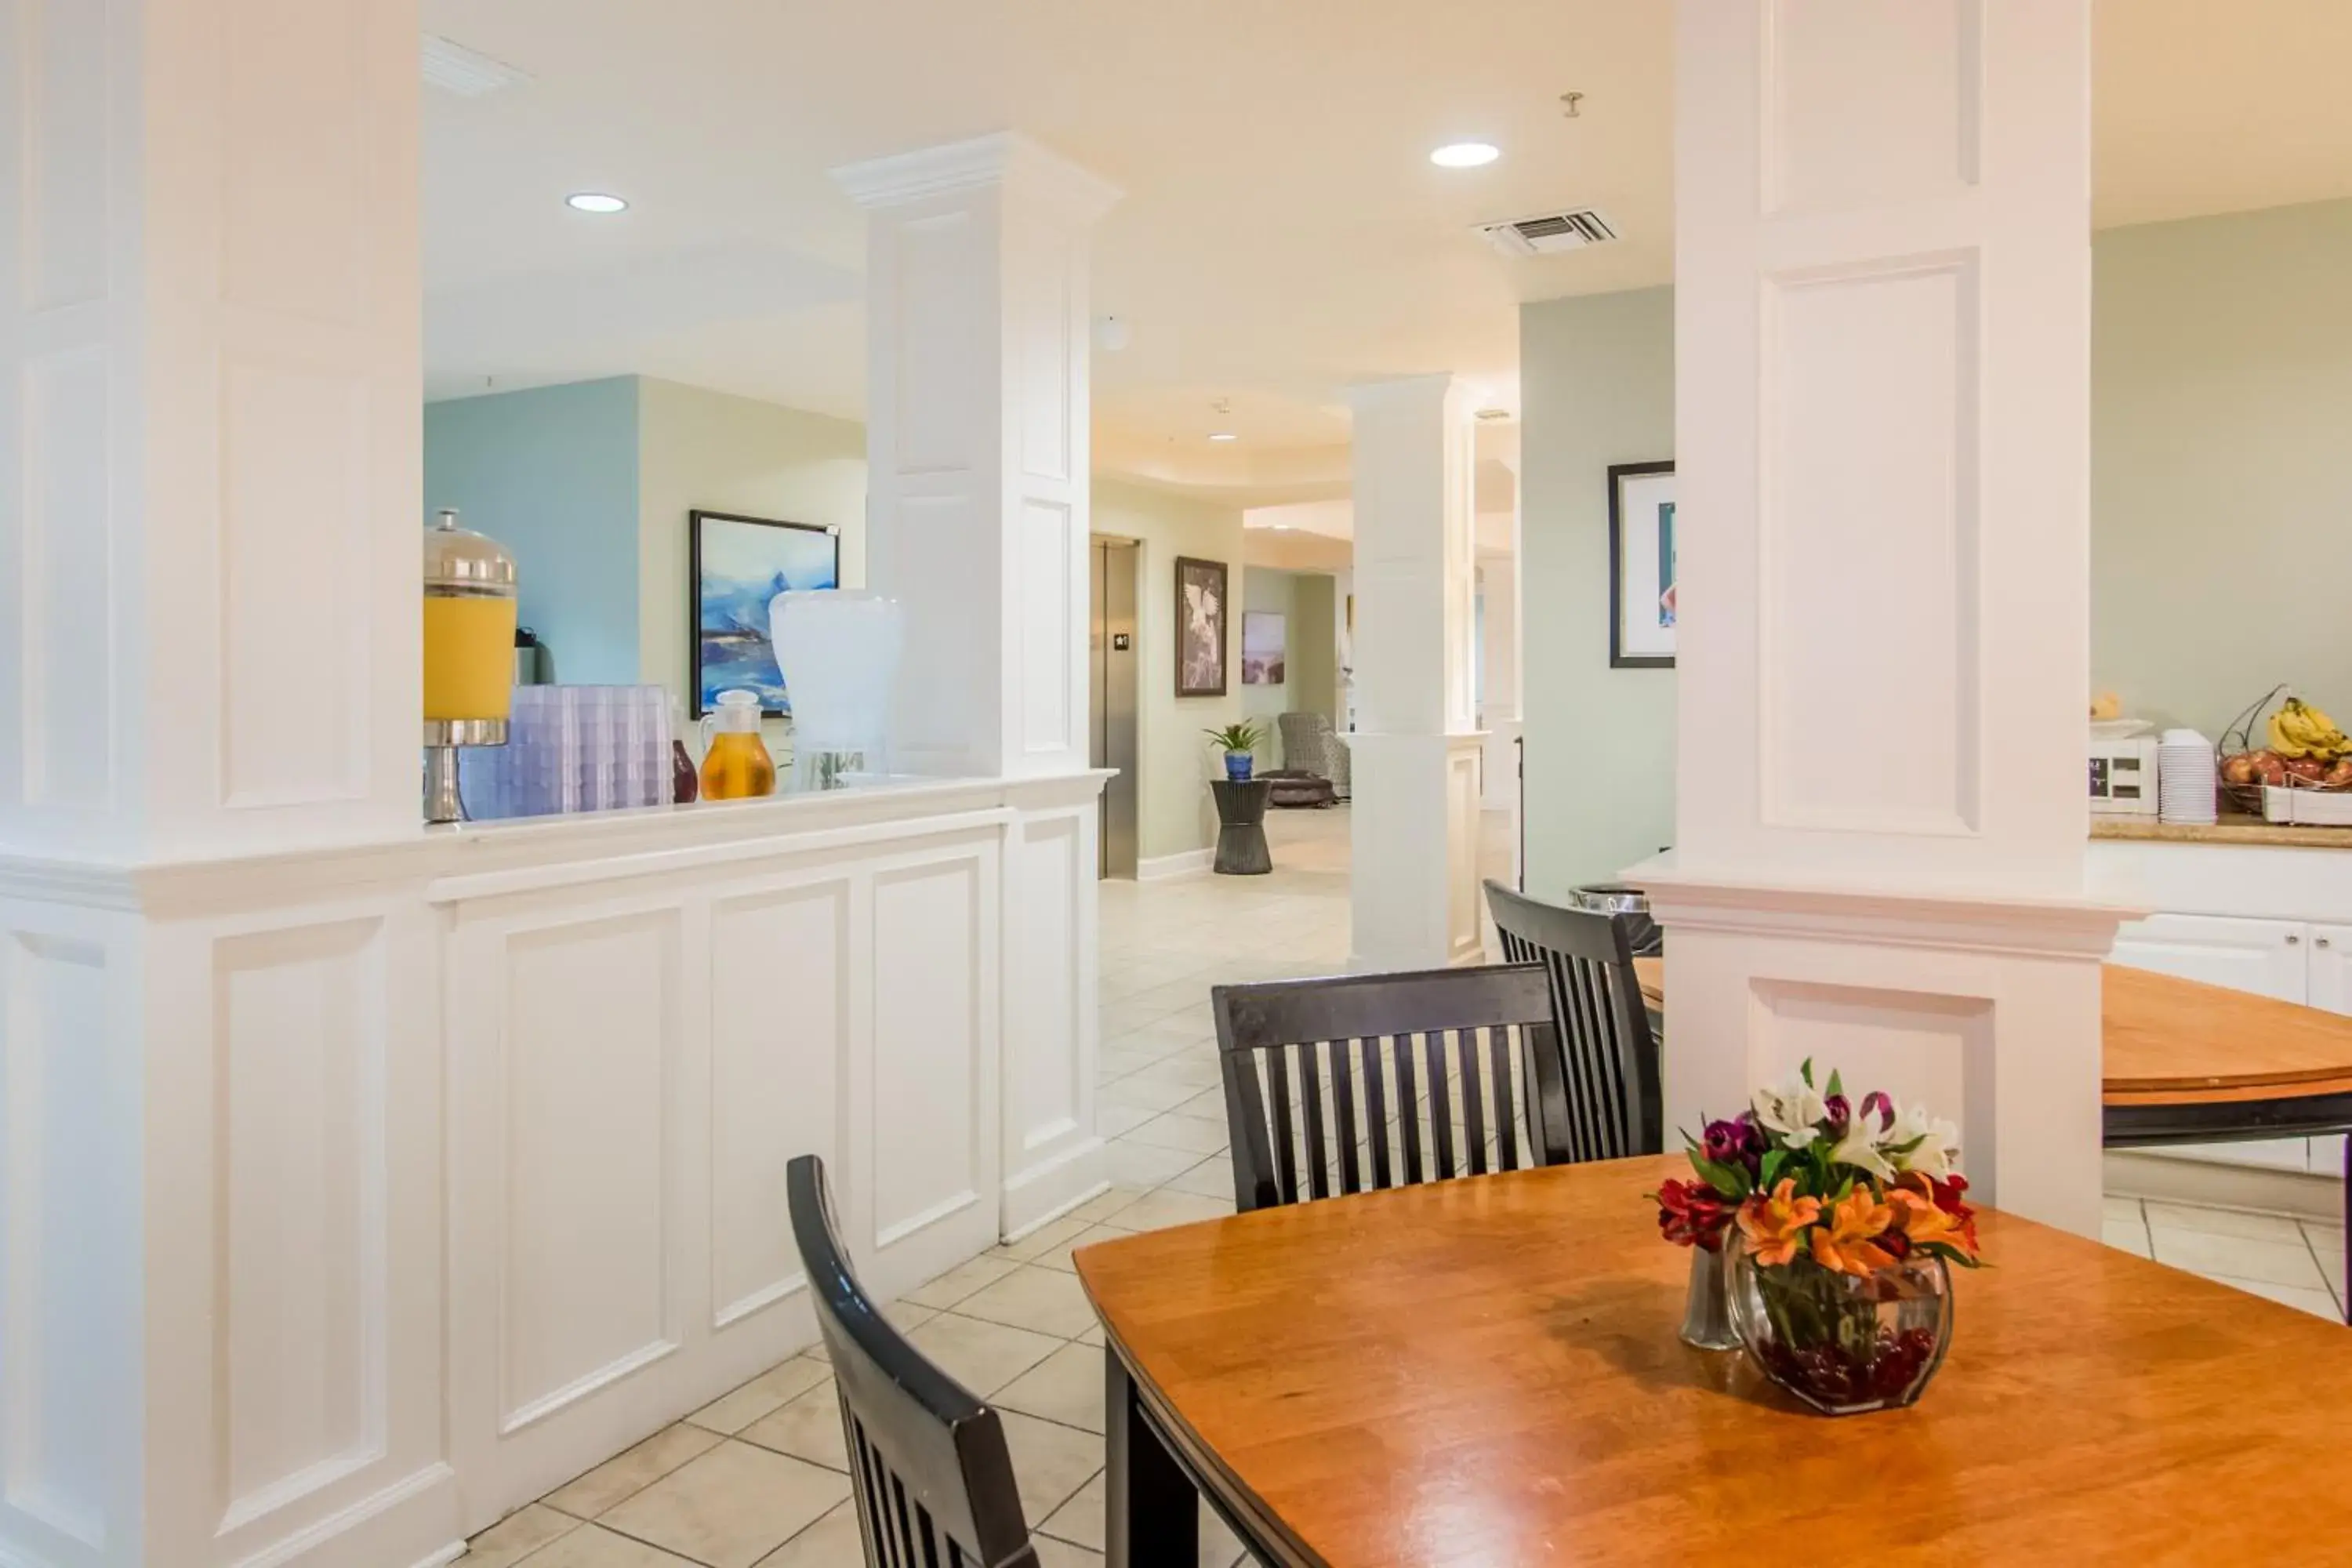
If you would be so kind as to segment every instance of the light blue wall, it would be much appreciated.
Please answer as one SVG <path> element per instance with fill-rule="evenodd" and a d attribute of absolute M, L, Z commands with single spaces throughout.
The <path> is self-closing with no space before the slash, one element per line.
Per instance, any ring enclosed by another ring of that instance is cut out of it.
<path fill-rule="evenodd" d="M 558 678 L 566 683 L 629 684 L 640 679 L 638 381 L 625 377 L 428 404 L 424 413 L 426 509 L 458 508 L 465 524 L 504 543 L 518 559 L 520 623 L 536 630 L 553 649 Z"/>

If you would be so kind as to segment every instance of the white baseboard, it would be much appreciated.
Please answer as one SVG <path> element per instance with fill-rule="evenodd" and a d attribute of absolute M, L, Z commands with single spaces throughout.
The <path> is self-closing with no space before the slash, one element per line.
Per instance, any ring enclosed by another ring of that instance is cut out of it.
<path fill-rule="evenodd" d="M 2104 1154 L 2104 1188 L 2109 1195 L 2264 1212 L 2327 1224 L 2344 1223 L 2345 1188 L 2340 1176 L 2168 1158 L 2144 1151 L 2116 1151 Z"/>
<path fill-rule="evenodd" d="M 1211 869 L 1214 859 L 1213 847 L 1204 847 L 1167 856 L 1142 858 L 1138 861 L 1136 878 L 1137 881 L 1153 881 L 1205 873 Z"/>

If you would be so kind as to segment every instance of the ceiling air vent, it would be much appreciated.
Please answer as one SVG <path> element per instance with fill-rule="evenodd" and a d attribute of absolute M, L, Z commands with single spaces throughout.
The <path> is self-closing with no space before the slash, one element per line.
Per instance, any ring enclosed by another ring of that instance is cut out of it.
<path fill-rule="evenodd" d="M 1614 240 L 1619 236 L 1610 222 L 1596 209 L 1581 209 L 1480 226 L 1477 231 L 1506 255 L 1517 258 L 1558 254 Z"/>
<path fill-rule="evenodd" d="M 479 98 L 530 80 L 528 73 L 438 36 L 427 34 L 422 37 L 422 75 L 426 83 L 464 98 Z"/>

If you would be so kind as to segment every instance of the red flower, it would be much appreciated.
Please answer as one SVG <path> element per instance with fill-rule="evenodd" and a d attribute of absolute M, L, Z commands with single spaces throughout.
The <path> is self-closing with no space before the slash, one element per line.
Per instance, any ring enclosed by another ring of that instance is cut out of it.
<path fill-rule="evenodd" d="M 1698 1247 L 1711 1252 L 1718 1250 L 1725 1229 L 1733 1217 L 1734 1208 L 1705 1183 L 1669 1180 L 1663 1183 L 1656 1197 L 1660 1206 L 1659 1222 L 1663 1238 L 1676 1245 Z"/>

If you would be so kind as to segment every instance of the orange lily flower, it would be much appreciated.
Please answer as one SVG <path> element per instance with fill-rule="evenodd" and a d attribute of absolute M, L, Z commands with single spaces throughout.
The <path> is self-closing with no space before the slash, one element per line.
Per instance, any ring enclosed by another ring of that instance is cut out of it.
<path fill-rule="evenodd" d="M 1897 1226 L 1915 1247 L 1931 1243 L 1943 1243 L 1972 1258 L 1978 1254 L 1972 1226 L 1964 1228 L 1955 1216 L 1936 1205 L 1931 1199 L 1906 1186 L 1891 1190 L 1886 1196 L 1895 1211 Z"/>
<path fill-rule="evenodd" d="M 1794 1180 L 1783 1177 L 1769 1196 L 1761 1192 L 1752 1193 L 1739 1209 L 1738 1222 L 1759 1264 L 1783 1265 L 1793 1259 L 1805 1230 L 1820 1218 L 1821 1204 L 1817 1198 L 1793 1196 Z"/>
<path fill-rule="evenodd" d="M 1858 1184 L 1833 1210 L 1829 1224 L 1812 1233 L 1811 1243 L 1813 1259 L 1825 1268 L 1866 1277 L 1895 1262 L 1893 1255 L 1872 1241 L 1885 1231 L 1895 1219 L 1895 1207 L 1879 1200 L 1867 1185 Z"/>

